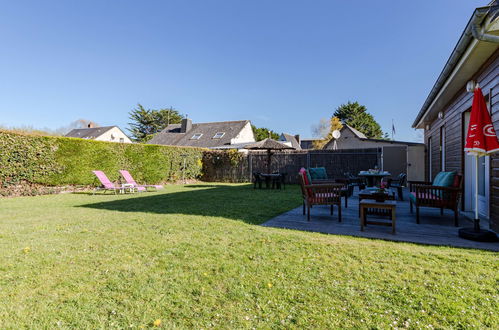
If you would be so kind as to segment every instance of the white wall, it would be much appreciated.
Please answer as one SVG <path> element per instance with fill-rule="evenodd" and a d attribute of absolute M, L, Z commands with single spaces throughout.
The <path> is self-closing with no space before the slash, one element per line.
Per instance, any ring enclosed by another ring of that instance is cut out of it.
<path fill-rule="evenodd" d="M 113 127 L 113 128 L 107 131 L 103 134 L 96 138 L 95 139 L 95 140 L 102 141 L 113 142 L 132 143 L 132 141 L 117 127 Z"/>
<path fill-rule="evenodd" d="M 231 144 L 255 142 L 255 138 L 251 127 L 251 123 L 249 121 L 243 128 L 240 132 L 235 138 L 231 139 Z"/>

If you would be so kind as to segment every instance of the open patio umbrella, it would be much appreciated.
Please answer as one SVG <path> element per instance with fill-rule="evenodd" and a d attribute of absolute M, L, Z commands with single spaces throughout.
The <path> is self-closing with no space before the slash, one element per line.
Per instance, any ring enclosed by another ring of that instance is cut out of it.
<path fill-rule="evenodd" d="M 489 155 L 495 152 L 499 151 L 499 142 L 495 132 L 489 112 L 483 95 L 481 90 L 478 86 L 474 91 L 474 95 L 467 136 L 464 150 L 469 154 L 475 155 L 476 160 L 475 181 L 475 207 L 474 228 L 461 228 L 459 231 L 459 236 L 468 239 L 479 241 L 497 241 L 497 235 L 491 231 L 480 229 L 478 210 L 478 175 L 479 157 Z"/>
<path fill-rule="evenodd" d="M 252 150 L 267 150 L 267 172 L 271 174 L 271 160 L 272 150 L 279 150 L 294 149 L 294 148 L 269 138 L 264 139 L 264 140 L 250 144 L 245 146 L 245 149 Z"/>

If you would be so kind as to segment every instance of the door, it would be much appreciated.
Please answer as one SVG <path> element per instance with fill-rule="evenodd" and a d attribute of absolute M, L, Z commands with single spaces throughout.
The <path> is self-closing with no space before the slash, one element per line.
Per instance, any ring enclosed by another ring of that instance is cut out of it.
<path fill-rule="evenodd" d="M 425 145 L 421 146 L 407 146 L 407 181 L 425 181 Z"/>
<path fill-rule="evenodd" d="M 465 154 L 465 211 L 475 211 L 475 193 L 478 189 L 478 213 L 485 218 L 489 217 L 489 198 L 490 189 L 489 191 L 490 165 L 490 156 L 484 156 L 478 158 L 478 169 L 476 162 L 476 156 Z M 464 118 L 465 132 L 467 132 L 470 116 L 470 112 L 466 112 Z M 475 173 L 478 172 L 478 187 L 475 182 Z"/>
<path fill-rule="evenodd" d="M 391 173 L 391 177 L 395 179 L 398 175 L 402 173 L 406 173 L 407 169 L 407 146 L 386 146 L 382 148 L 382 170 L 387 171 Z"/>

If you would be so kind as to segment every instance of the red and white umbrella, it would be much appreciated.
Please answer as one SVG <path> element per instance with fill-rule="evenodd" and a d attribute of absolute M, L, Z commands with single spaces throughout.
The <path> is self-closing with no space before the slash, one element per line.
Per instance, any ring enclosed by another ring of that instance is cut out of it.
<path fill-rule="evenodd" d="M 480 88 L 475 88 L 469 126 L 464 150 L 470 154 L 474 154 L 478 156 L 484 156 L 499 151 L 499 143 L 484 97 Z"/>
<path fill-rule="evenodd" d="M 478 158 L 499 151 L 499 142 L 483 95 L 481 89 L 477 87 L 474 92 L 474 95 L 467 136 L 464 150 L 469 154 L 475 155 L 476 159 L 475 184 L 475 225 L 474 229 L 479 232 L 480 228 L 479 226 L 478 209 Z"/>

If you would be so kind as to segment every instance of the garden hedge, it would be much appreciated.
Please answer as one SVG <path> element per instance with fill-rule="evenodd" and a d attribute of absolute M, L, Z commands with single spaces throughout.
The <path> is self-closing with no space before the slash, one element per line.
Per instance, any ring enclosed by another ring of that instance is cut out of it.
<path fill-rule="evenodd" d="M 5 189 L 12 185 L 35 184 L 46 186 L 81 185 L 93 185 L 97 184 L 91 171 L 96 169 L 103 170 L 112 181 L 119 180 L 118 170 L 123 169 L 129 170 L 137 181 L 152 184 L 181 180 L 183 174 L 187 180 L 200 177 L 202 168 L 202 157 L 204 149 L 199 148 L 116 143 L 61 137 L 25 135 L 6 131 L 0 131 L 0 189 Z M 185 161 L 185 168 L 182 172 Z"/>

